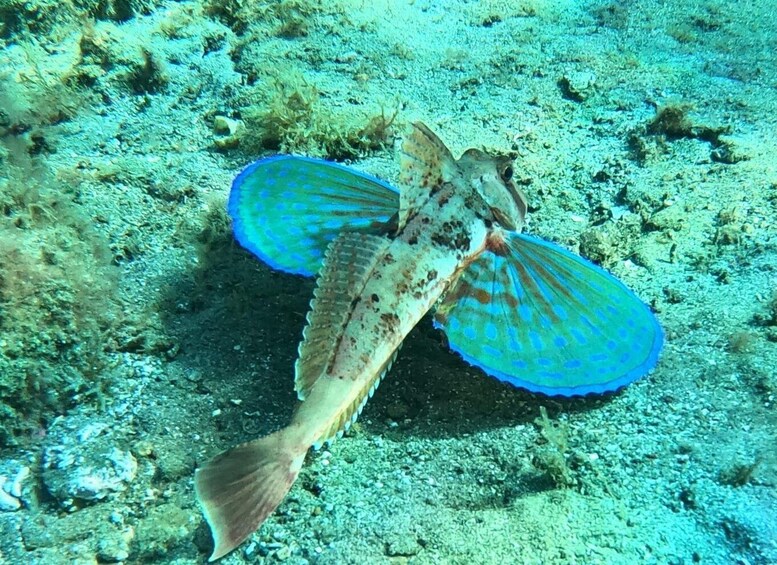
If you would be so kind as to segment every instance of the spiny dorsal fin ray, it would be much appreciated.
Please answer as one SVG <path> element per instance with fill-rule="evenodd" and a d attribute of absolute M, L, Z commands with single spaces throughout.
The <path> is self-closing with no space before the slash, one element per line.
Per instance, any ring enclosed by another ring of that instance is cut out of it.
<path fill-rule="evenodd" d="M 412 129 L 403 139 L 398 151 L 400 164 L 400 180 L 401 184 L 399 218 L 399 230 L 403 228 L 408 218 L 414 215 L 430 196 L 434 189 L 440 187 L 443 182 L 451 180 L 455 166 L 455 161 L 452 155 L 443 142 L 423 123 L 417 122 L 412 125 Z"/>
<path fill-rule="evenodd" d="M 342 233 L 328 246 L 307 319 L 308 323 L 303 332 L 303 340 L 299 347 L 299 355 L 295 367 L 295 389 L 300 400 L 303 400 L 318 378 L 325 373 L 337 350 L 353 308 L 353 302 L 361 293 L 377 262 L 390 242 L 385 237 L 355 233 Z"/>

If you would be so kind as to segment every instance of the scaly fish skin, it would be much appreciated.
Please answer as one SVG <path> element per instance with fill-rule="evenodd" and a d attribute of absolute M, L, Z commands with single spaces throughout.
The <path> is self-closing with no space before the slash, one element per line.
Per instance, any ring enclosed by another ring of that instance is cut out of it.
<path fill-rule="evenodd" d="M 318 445 L 333 438 L 358 412 L 367 393 L 376 385 L 406 336 L 435 303 L 467 265 L 485 249 L 493 222 L 477 216 L 464 202 L 478 197 L 464 181 L 471 177 L 466 168 L 450 182 L 446 182 L 414 216 L 385 249 L 361 292 L 351 298 L 353 306 L 328 370 L 317 381 L 295 413 L 292 424 L 304 432 L 300 441 L 309 445 Z"/>
<path fill-rule="evenodd" d="M 301 400 L 288 427 L 275 433 L 224 452 L 196 471 L 195 488 L 214 536 L 215 547 L 211 560 L 221 557 L 245 540 L 274 510 L 294 482 L 308 448 L 332 441 L 353 422 L 383 375 L 388 370 L 404 338 L 470 264 L 487 249 L 498 249 L 501 239 L 501 226 L 513 230 L 523 226 L 526 207 L 525 199 L 511 181 L 512 165 L 505 157 L 491 157 L 477 150 L 469 150 L 457 161 L 437 137 L 422 124 L 416 124 L 399 149 L 404 181 L 397 221 L 397 232 L 391 236 L 345 233 L 329 244 L 296 363 L 296 389 Z"/>

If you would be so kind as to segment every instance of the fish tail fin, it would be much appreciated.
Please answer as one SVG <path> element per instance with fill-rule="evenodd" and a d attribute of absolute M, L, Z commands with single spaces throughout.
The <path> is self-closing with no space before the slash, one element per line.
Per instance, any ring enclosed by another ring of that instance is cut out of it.
<path fill-rule="evenodd" d="M 209 561 L 218 559 L 233 550 L 252 534 L 280 504 L 296 479 L 302 465 L 308 446 L 295 445 L 286 439 L 285 429 L 265 437 L 239 445 L 221 453 L 200 467 L 195 474 L 195 489 L 197 497 L 214 538 L 214 549 Z"/>

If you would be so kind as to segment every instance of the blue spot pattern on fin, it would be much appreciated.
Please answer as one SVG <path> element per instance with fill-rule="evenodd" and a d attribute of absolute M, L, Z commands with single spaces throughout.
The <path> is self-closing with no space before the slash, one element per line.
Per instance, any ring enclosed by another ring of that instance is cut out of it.
<path fill-rule="evenodd" d="M 450 347 L 470 363 L 501 380 L 533 392 L 561 396 L 574 396 L 614 391 L 643 376 L 656 365 L 663 340 L 663 333 L 655 317 L 646 305 L 624 285 L 609 273 L 559 246 L 521 234 L 510 232 L 505 235 L 505 255 L 486 252 L 468 267 L 452 290 L 444 298 L 435 316 L 435 326 L 445 331 Z"/>
<path fill-rule="evenodd" d="M 385 233 L 389 228 L 389 220 L 398 212 L 399 196 L 397 189 L 371 176 L 338 164 L 311 158 L 287 155 L 278 155 L 256 161 L 241 172 L 233 182 L 227 210 L 233 221 L 233 231 L 238 242 L 273 268 L 295 274 L 311 276 L 319 270 L 328 243 L 341 232 Z"/>

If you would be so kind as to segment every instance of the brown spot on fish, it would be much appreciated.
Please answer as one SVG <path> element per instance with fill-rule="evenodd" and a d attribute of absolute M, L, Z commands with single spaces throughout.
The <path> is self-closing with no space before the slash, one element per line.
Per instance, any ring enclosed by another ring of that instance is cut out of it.
<path fill-rule="evenodd" d="M 438 277 L 438 272 L 435 270 L 430 270 L 427 274 L 426 278 L 427 282 L 430 282 Z"/>
<path fill-rule="evenodd" d="M 400 322 L 399 317 L 394 313 L 387 313 L 389 312 L 381 314 L 381 319 L 385 326 L 393 332 L 396 328 Z"/>
<path fill-rule="evenodd" d="M 413 236 L 408 239 L 408 244 L 413 245 L 417 244 L 418 242 L 418 238 L 415 236 Z"/>
<path fill-rule="evenodd" d="M 431 238 L 432 241 L 439 246 L 450 247 L 450 241 L 448 237 L 444 235 L 440 234 L 434 234 Z"/>
<path fill-rule="evenodd" d="M 456 238 L 455 243 L 457 249 L 461 250 L 465 250 L 469 249 L 471 240 L 469 236 L 464 232 L 460 232 Z"/>
<path fill-rule="evenodd" d="M 472 286 L 468 283 L 464 281 L 460 281 L 453 289 L 450 294 L 450 301 L 457 300 L 463 296 L 467 295 L 471 292 Z M 448 296 L 446 296 L 446 301 L 449 301 Z"/>
<path fill-rule="evenodd" d="M 464 251 L 469 249 L 470 243 L 470 238 L 462 222 L 457 220 L 443 223 L 441 227 L 441 233 L 434 234 L 431 238 L 433 242 L 440 246 L 455 250 L 460 250 Z"/>
<path fill-rule="evenodd" d="M 503 295 L 504 301 L 512 308 L 516 308 L 519 306 L 519 302 L 514 296 L 512 293 L 506 293 L 504 294 Z"/>
<path fill-rule="evenodd" d="M 491 294 L 483 289 L 478 289 L 474 292 L 473 296 L 479 303 L 483 304 L 487 304 L 491 302 Z"/>
<path fill-rule="evenodd" d="M 377 303 L 380 300 L 378 295 L 374 293 L 371 295 L 371 299 L 373 303 Z"/>

